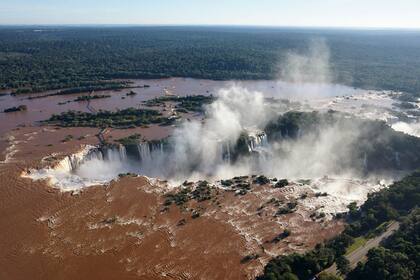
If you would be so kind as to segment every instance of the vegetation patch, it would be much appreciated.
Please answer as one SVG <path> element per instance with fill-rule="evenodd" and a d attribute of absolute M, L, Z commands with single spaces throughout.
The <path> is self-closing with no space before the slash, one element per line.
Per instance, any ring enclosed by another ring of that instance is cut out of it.
<path fill-rule="evenodd" d="M 126 137 L 118 139 L 115 141 L 125 146 L 133 145 L 137 145 L 141 139 L 141 135 L 137 133 Z"/>
<path fill-rule="evenodd" d="M 279 208 L 275 215 L 276 216 L 278 216 L 292 213 L 296 211 L 297 203 L 295 202 L 288 202 L 286 206 Z"/>
<path fill-rule="evenodd" d="M 200 95 L 193 95 L 191 96 L 164 96 L 145 101 L 144 104 L 149 107 L 162 106 L 167 102 L 172 102 L 176 103 L 175 108 L 178 112 L 184 113 L 191 112 L 197 112 L 204 113 L 204 105 L 212 103 L 216 99 L 212 95 L 208 96 Z"/>
<path fill-rule="evenodd" d="M 229 187 L 233 185 L 234 184 L 233 181 L 228 179 L 229 180 L 221 180 L 221 185 L 225 187 Z"/>
<path fill-rule="evenodd" d="M 272 243 L 277 243 L 286 238 L 290 236 L 291 235 L 291 231 L 289 229 L 285 229 L 282 233 L 278 234 L 271 242 Z"/>
<path fill-rule="evenodd" d="M 4 113 L 17 112 L 25 111 L 27 110 L 27 106 L 25 105 L 21 105 L 16 107 L 11 107 L 4 110 Z"/>
<path fill-rule="evenodd" d="M 85 95 L 77 97 L 74 101 L 76 102 L 87 101 L 97 99 L 109 98 L 112 96 L 108 95 Z"/>
<path fill-rule="evenodd" d="M 73 135 L 67 135 L 61 142 L 65 143 L 66 142 L 70 141 L 74 139 Z"/>
<path fill-rule="evenodd" d="M 419 96 L 420 88 L 420 52 L 419 48 L 420 40 L 416 33 L 393 31 L 384 33 L 367 31 L 350 32 L 335 30 L 307 30 L 221 27 L 178 27 L 174 28 L 156 27 L 127 27 L 115 28 L 97 27 L 91 28 L 69 27 L 57 29 L 53 27 L 54 32 L 33 32 L 31 27 L 11 27 L 0 30 L 0 88 L 14 88 L 21 92 L 32 92 L 53 89 L 90 86 L 111 79 L 187 77 L 221 80 L 252 79 L 275 79 L 279 71 L 278 65 L 287 65 L 281 60 L 289 51 L 305 49 L 313 37 L 325 38 L 330 48 L 332 71 L 336 74 L 333 82 L 350 86 L 401 90 Z"/>
<path fill-rule="evenodd" d="M 193 188 L 193 184 L 188 182 L 184 182 L 183 187 L 175 193 L 171 193 L 166 195 L 166 199 L 164 203 L 165 206 L 169 206 L 173 204 L 180 206 L 186 203 L 192 199 L 198 202 L 201 202 L 212 199 L 212 188 L 207 181 L 199 181 L 195 188 Z"/>
<path fill-rule="evenodd" d="M 282 179 L 278 180 L 274 186 L 274 188 L 282 188 L 289 185 L 289 183 L 287 179 Z"/>
<path fill-rule="evenodd" d="M 166 199 L 164 203 L 165 206 L 168 206 L 174 204 L 179 205 L 177 206 L 182 205 L 187 202 L 191 199 L 191 194 L 190 196 L 191 190 L 191 188 L 184 188 L 179 191 L 175 193 L 168 194 L 166 195 Z"/>
<path fill-rule="evenodd" d="M 128 108 L 129 109 L 119 110 L 114 112 L 108 111 L 100 111 L 97 113 L 92 113 L 77 111 L 70 111 L 64 112 L 58 115 L 54 114 L 47 120 L 42 123 L 56 125 L 64 127 L 101 127 L 130 128 L 153 124 L 167 124 L 168 120 L 164 118 L 157 110 Z"/>
<path fill-rule="evenodd" d="M 363 236 L 361 236 L 354 239 L 354 243 L 347 248 L 346 251 L 346 255 L 350 254 L 351 253 L 357 249 L 365 245 L 367 241 L 367 239 Z"/>
<path fill-rule="evenodd" d="M 52 87 L 38 86 L 26 88 L 20 88 L 16 90 L 13 94 L 14 95 L 39 92 L 47 90 L 59 89 L 58 91 L 53 93 L 34 96 L 27 97 L 30 99 L 36 99 L 60 95 L 66 95 L 89 92 L 99 91 L 120 90 L 129 87 L 130 83 L 129 81 L 87 81 L 76 84 L 76 86 L 65 89 L 60 89 L 63 87 L 57 86 Z"/>
<path fill-rule="evenodd" d="M 135 96 L 137 93 L 131 90 L 129 93 L 126 93 L 126 96 Z"/>
<path fill-rule="evenodd" d="M 244 257 L 241 259 L 241 263 L 244 264 L 250 262 L 250 261 L 258 259 L 261 256 L 257 254 L 251 254 L 249 255 L 248 255 Z"/>
<path fill-rule="evenodd" d="M 266 176 L 262 175 L 260 176 L 258 176 L 254 181 L 254 183 L 261 185 L 264 185 L 270 183 L 270 181 Z"/>
<path fill-rule="evenodd" d="M 419 248 L 420 232 L 420 211 L 417 207 L 408 216 L 404 218 L 399 230 L 392 235 L 379 247 L 371 249 L 368 253 L 368 258 L 366 263 L 359 263 L 355 269 L 349 273 L 347 279 L 351 280 L 366 279 L 398 279 L 404 280 L 419 279 L 420 273 L 420 252 Z"/>
<path fill-rule="evenodd" d="M 209 183 L 206 181 L 202 181 L 198 183 L 198 185 L 191 194 L 193 199 L 194 199 L 199 202 L 212 199 L 211 198 L 211 189 Z"/>

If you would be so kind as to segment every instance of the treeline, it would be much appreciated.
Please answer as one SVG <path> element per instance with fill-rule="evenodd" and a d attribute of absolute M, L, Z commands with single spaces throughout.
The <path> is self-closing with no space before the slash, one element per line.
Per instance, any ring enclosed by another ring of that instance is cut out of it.
<path fill-rule="evenodd" d="M 58 91 L 55 93 L 50 94 L 47 96 L 58 95 L 63 95 L 79 93 L 97 91 L 114 90 L 118 90 L 123 89 L 129 87 L 129 82 L 125 81 L 102 81 L 88 81 L 77 83 L 73 83 L 66 86 L 65 85 L 61 86 L 45 86 L 41 87 L 35 86 L 21 87 L 15 90 L 12 94 L 14 95 L 39 92 L 47 90 L 53 90 L 57 89 Z M 66 89 L 61 89 L 70 86 Z"/>
<path fill-rule="evenodd" d="M 266 266 L 263 274 L 257 279 L 262 280 L 291 280 L 296 279 L 305 280 L 310 279 L 336 262 L 344 269 L 349 269 L 342 260 L 347 248 L 355 241 L 353 239 L 369 232 L 375 233 L 378 226 L 382 223 L 397 219 L 402 219 L 414 210 L 414 214 L 409 217 L 408 221 L 404 222 L 400 230 L 392 236 L 387 245 L 387 249 L 381 248 L 370 250 L 368 262 L 364 265 L 360 264 L 349 276 L 351 280 L 376 279 L 420 279 L 413 276 L 419 275 L 419 241 L 418 236 L 419 232 L 418 213 L 416 209 L 420 203 L 420 171 L 417 171 L 389 187 L 369 196 L 365 204 L 359 210 L 352 207 L 348 217 L 349 224 L 341 235 L 322 244 L 318 244 L 315 249 L 303 254 L 293 254 L 286 256 L 279 256 L 270 261 Z M 398 260 L 398 267 L 392 264 L 393 260 Z M 373 276 L 375 271 L 381 271 L 377 276 Z M 326 280 L 328 276 L 323 276 Z M 407 261 L 411 257 L 411 261 Z"/>
<path fill-rule="evenodd" d="M 129 82 L 117 82 L 107 81 L 105 82 L 95 82 L 94 85 L 88 86 L 77 87 L 59 90 L 55 92 L 41 95 L 29 96 L 28 99 L 36 99 L 60 95 L 67 95 L 81 93 L 86 93 L 90 92 L 91 93 L 97 91 L 102 91 L 115 90 L 117 91 L 129 87 Z M 41 91 L 39 89 L 33 88 L 25 88 L 23 89 L 19 89 L 15 92 L 11 94 L 14 95 Z"/>
<path fill-rule="evenodd" d="M 325 244 L 318 244 L 315 249 L 305 254 L 297 254 L 295 253 L 290 255 L 277 257 L 269 262 L 265 267 L 263 275 L 256 278 L 259 280 L 296 280 L 300 279 L 305 280 L 310 279 L 323 270 L 330 266 L 339 258 L 343 256 L 347 247 L 352 244 L 353 239 L 347 235 L 343 234 Z"/>
<path fill-rule="evenodd" d="M 301 53 L 307 52 L 307 46 L 315 38 L 324 38 L 330 48 L 333 81 L 344 84 L 358 87 L 392 89 L 405 91 L 418 95 L 420 91 L 420 48 L 420 38 L 416 32 L 322 30 L 209 27 L 74 27 L 51 27 L 43 28 L 43 32 L 34 32 L 32 27 L 1 27 L 0 35 L 0 87 L 16 89 L 20 92 L 88 86 L 101 81 L 111 79 L 179 77 L 205 78 L 218 80 L 239 79 L 274 79 L 278 77 L 278 73 L 287 66 L 284 62 L 285 55 L 292 50 Z"/>
<path fill-rule="evenodd" d="M 397 219 L 402 216 L 406 216 L 409 212 L 420 204 L 420 171 L 417 171 L 398 182 L 393 183 L 390 187 L 381 191 L 369 195 L 367 201 L 363 204 L 359 210 L 350 209 L 349 215 L 351 220 L 355 220 L 346 228 L 346 233 L 350 235 L 357 236 L 365 233 L 383 223 L 392 220 Z"/>

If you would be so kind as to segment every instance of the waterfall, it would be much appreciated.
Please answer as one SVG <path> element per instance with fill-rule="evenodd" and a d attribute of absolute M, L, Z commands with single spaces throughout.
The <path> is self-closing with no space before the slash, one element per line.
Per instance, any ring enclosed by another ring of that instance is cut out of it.
<path fill-rule="evenodd" d="M 141 143 L 137 145 L 139 156 L 139 157 L 142 162 L 146 162 L 151 160 L 151 153 L 150 148 L 148 143 Z"/>
<path fill-rule="evenodd" d="M 104 159 L 110 161 L 122 161 L 126 160 L 127 156 L 126 148 L 122 145 L 118 145 L 118 146 L 107 147 L 103 149 L 102 154 L 103 152 L 102 159 Z M 100 159 L 100 156 L 97 156 L 98 159 Z"/>
<path fill-rule="evenodd" d="M 365 151 L 363 159 L 363 166 L 366 171 L 368 167 L 368 163 L 367 154 Z"/>
<path fill-rule="evenodd" d="M 67 156 L 54 167 L 59 170 L 70 172 L 76 169 L 85 162 L 91 160 L 104 160 L 114 162 L 124 162 L 128 160 L 126 147 L 123 145 L 114 145 L 110 146 L 105 146 L 101 148 L 96 147 L 92 146 L 87 146 L 81 151 L 77 153 Z M 137 146 L 138 153 L 138 157 L 140 161 L 147 164 L 155 157 L 164 155 L 164 147 L 163 142 L 159 141 L 160 142 L 149 142 L 139 143 Z"/>
<path fill-rule="evenodd" d="M 297 130 L 297 136 L 298 140 L 300 138 L 302 138 L 303 134 L 303 132 L 301 128 L 299 127 Z"/>
<path fill-rule="evenodd" d="M 231 147 L 230 143 L 226 143 L 224 146 L 224 150 L 222 151 L 223 159 L 224 162 L 229 163 L 231 162 L 231 150 L 230 145 Z"/>
<path fill-rule="evenodd" d="M 147 142 L 139 143 L 137 146 L 138 154 L 139 158 L 142 163 L 146 163 L 151 161 L 158 156 L 160 157 L 164 155 L 164 146 L 162 141 L 158 141 L 160 142 Z"/>
<path fill-rule="evenodd" d="M 268 146 L 267 136 L 265 132 L 257 132 L 259 133 L 251 134 L 250 133 L 248 146 L 249 152 L 257 152 L 259 153 L 260 151 Z"/>
<path fill-rule="evenodd" d="M 37 170 L 31 169 L 21 175 L 36 180 L 47 180 L 50 185 L 56 186 L 63 190 L 78 190 L 83 187 L 107 183 L 121 174 L 129 173 L 146 174 L 151 174 L 159 170 L 160 159 L 164 152 L 164 142 L 151 142 L 149 143 L 143 143 L 138 145 L 139 153 L 141 157 L 141 161 L 137 160 L 138 164 L 134 162 L 135 159 L 129 157 L 128 153 L 132 153 L 123 145 L 114 144 L 112 145 L 104 145 L 100 147 L 90 146 L 85 146 L 81 151 L 65 157 L 54 165 Z M 136 150 L 134 145 L 134 154 Z M 157 157 L 155 162 L 154 156 Z M 143 165 L 142 161 L 145 161 Z"/>
<path fill-rule="evenodd" d="M 401 165 L 400 156 L 399 152 L 394 152 L 394 156 L 395 160 L 397 166 L 400 167 Z"/>
<path fill-rule="evenodd" d="M 70 155 L 67 156 L 60 161 L 58 163 L 54 168 L 58 170 L 66 172 L 70 172 L 76 169 L 84 162 L 97 155 L 98 150 L 97 148 L 93 146 L 88 145 L 80 151 L 74 154 Z"/>
<path fill-rule="evenodd" d="M 92 152 L 89 153 L 86 157 L 85 161 L 90 160 L 95 160 L 93 159 L 100 160 L 104 160 L 104 158 L 103 154 L 100 149 L 96 148 L 97 149 L 93 149 Z"/>
<path fill-rule="evenodd" d="M 119 145 L 119 151 L 120 159 L 122 160 L 126 160 L 127 158 L 127 154 L 125 146 L 121 145 Z"/>
<path fill-rule="evenodd" d="M 231 143 L 228 141 L 220 141 L 219 139 L 217 147 L 217 151 L 216 153 L 217 155 L 215 159 L 217 163 L 231 163 Z"/>
<path fill-rule="evenodd" d="M 164 154 L 164 145 L 162 141 L 158 141 L 160 142 L 154 144 L 153 142 L 152 145 L 152 152 L 156 152 L 159 156 L 163 156 Z"/>

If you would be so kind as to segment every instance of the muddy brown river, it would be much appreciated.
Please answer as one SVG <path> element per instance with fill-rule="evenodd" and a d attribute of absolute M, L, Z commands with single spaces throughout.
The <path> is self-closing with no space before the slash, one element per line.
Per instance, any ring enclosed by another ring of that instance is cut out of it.
<path fill-rule="evenodd" d="M 104 94 L 111 95 L 111 98 L 96 99 L 91 101 L 91 105 L 96 109 L 111 110 L 122 109 L 141 106 L 142 101 L 150 99 L 167 94 L 172 94 L 180 96 L 193 95 L 205 95 L 216 94 L 220 89 L 234 85 L 239 85 L 251 91 L 261 91 L 268 97 L 311 99 L 316 95 L 318 97 L 330 97 L 338 94 L 340 95 L 357 94 L 364 91 L 338 85 L 333 85 L 323 86 L 317 85 L 295 86 L 285 83 L 277 81 L 219 81 L 185 78 L 172 78 L 170 79 L 132 80 L 132 88 L 108 91 L 98 91 L 94 94 Z M 85 95 L 88 93 L 82 93 L 63 95 L 50 96 L 42 98 L 34 98 L 57 92 L 55 91 L 47 91 L 42 93 L 15 95 L 17 96 L 7 95 L 0 96 L 0 112 L 7 108 L 21 105 L 25 105 L 29 108 L 24 112 L 0 113 L 0 135 L 4 135 L 8 131 L 18 126 L 27 125 L 32 125 L 39 121 L 47 119 L 52 114 L 56 114 L 69 110 L 88 111 L 86 105 L 86 101 L 78 102 L 73 101 L 79 96 Z M 136 95 L 128 96 L 125 95 L 132 90 L 137 93 Z M 147 84 L 151 87 L 142 87 Z"/>

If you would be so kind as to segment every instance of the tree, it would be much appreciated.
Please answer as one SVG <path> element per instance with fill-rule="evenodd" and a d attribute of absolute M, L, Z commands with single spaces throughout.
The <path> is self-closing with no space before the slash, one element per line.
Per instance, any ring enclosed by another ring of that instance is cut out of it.
<path fill-rule="evenodd" d="M 349 280 L 369 279 L 372 280 L 406 280 L 415 279 L 413 269 L 410 264 L 410 259 L 404 254 L 386 249 L 381 247 L 371 249 L 368 253 L 368 261 L 364 264 L 359 264 L 348 276 Z"/>
<path fill-rule="evenodd" d="M 347 275 L 350 271 L 351 270 L 350 263 L 346 257 L 342 256 L 341 256 L 337 258 L 336 262 L 337 268 L 340 272 L 343 275 Z"/>
<path fill-rule="evenodd" d="M 349 210 L 349 214 L 351 218 L 357 218 L 359 214 L 357 204 L 356 202 L 352 202 L 347 206 Z"/>

